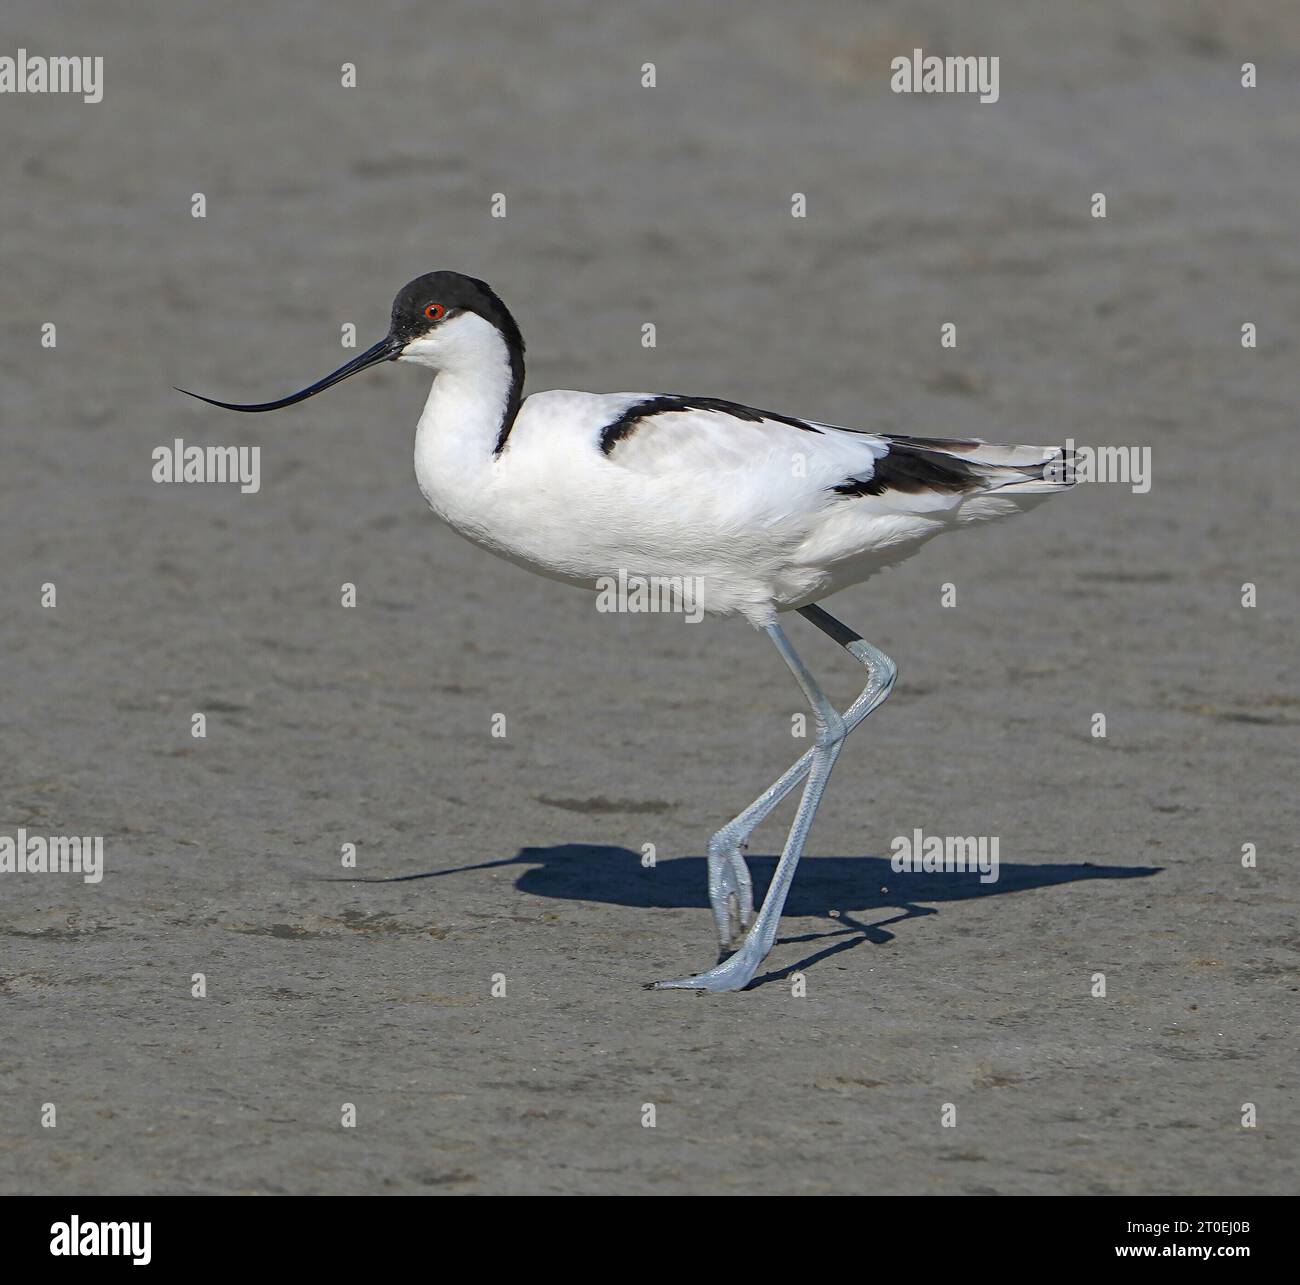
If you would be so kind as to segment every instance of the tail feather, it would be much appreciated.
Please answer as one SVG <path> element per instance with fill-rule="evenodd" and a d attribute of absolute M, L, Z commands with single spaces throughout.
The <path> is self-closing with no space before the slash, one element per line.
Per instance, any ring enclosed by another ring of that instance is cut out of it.
<path fill-rule="evenodd" d="M 930 440 L 889 435 L 881 438 L 888 445 L 885 453 L 875 460 L 870 476 L 852 478 L 834 488 L 839 494 L 883 496 L 888 494 L 945 497 L 957 502 L 963 497 L 994 490 L 1049 492 L 1065 489 L 1074 484 L 1074 460 L 1064 448 L 995 444 L 947 439 Z"/>
<path fill-rule="evenodd" d="M 1034 445 L 1013 445 L 989 443 L 981 439 L 929 439 L 890 434 L 886 440 L 919 450 L 952 456 L 969 463 L 1014 468 L 1029 467 L 1049 463 L 1063 455 L 1062 448 L 1043 447 Z"/>
<path fill-rule="evenodd" d="M 1074 452 L 1066 448 L 986 443 L 978 439 L 929 441 L 912 438 L 892 438 L 907 443 L 910 447 L 948 456 L 967 464 L 985 481 L 985 489 L 1014 490 L 1024 492 L 1053 492 L 1074 486 Z"/>
<path fill-rule="evenodd" d="M 946 512 L 954 521 L 963 522 L 1007 515 L 1031 506 L 1046 495 L 1070 488 L 1074 483 L 1074 460 L 1064 448 L 991 444 L 973 440 L 927 439 L 890 435 L 881 437 L 887 448 L 875 461 L 870 475 L 850 478 L 831 489 L 839 495 L 863 498 L 868 504 L 888 511 L 936 516 Z"/>

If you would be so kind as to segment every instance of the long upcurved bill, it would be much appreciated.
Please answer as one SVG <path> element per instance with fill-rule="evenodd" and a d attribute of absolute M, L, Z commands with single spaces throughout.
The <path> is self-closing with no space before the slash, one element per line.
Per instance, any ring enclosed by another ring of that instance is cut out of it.
<path fill-rule="evenodd" d="M 403 345 L 400 341 L 389 335 L 342 367 L 306 388 L 280 400 L 258 404 L 236 404 L 213 399 L 178 388 L 180 392 L 217 407 L 244 412 L 262 412 L 275 410 L 298 403 L 319 393 L 363 370 L 387 360 L 395 360 L 400 353 Z"/>

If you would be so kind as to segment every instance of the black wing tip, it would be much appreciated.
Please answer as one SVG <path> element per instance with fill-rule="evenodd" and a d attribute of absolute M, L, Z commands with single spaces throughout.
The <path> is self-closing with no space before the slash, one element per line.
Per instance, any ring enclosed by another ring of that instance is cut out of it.
<path fill-rule="evenodd" d="M 876 460 L 872 474 L 867 478 L 850 478 L 830 489 L 835 493 L 848 497 L 879 496 L 888 492 L 919 494 L 929 491 L 944 494 L 971 493 L 987 489 L 985 480 L 975 466 L 939 451 L 927 450 L 923 446 L 910 443 L 923 440 L 891 438 L 888 451 Z"/>

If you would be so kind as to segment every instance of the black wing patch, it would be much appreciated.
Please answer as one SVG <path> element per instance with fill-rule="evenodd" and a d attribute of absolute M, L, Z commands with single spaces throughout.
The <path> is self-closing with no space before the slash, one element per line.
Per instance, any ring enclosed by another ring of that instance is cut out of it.
<path fill-rule="evenodd" d="M 669 394 L 662 394 L 636 403 L 600 431 L 600 450 L 608 457 L 617 444 L 631 435 L 648 418 L 660 414 L 682 411 L 707 411 L 725 414 L 746 422 L 775 421 L 803 431 L 822 433 L 822 429 L 808 422 L 778 413 L 765 411 L 717 398 Z"/>
<path fill-rule="evenodd" d="M 890 436 L 888 453 L 876 460 L 872 475 L 867 479 L 851 478 L 831 489 L 836 493 L 845 496 L 877 496 L 889 491 L 911 493 L 934 491 L 951 494 L 985 489 L 986 479 L 966 462 L 932 451 L 926 451 L 909 443 L 923 439 L 906 439 Z"/>

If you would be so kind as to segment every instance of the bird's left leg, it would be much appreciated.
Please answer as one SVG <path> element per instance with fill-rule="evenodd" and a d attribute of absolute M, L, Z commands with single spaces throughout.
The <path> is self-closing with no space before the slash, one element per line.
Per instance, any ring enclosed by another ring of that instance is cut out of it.
<path fill-rule="evenodd" d="M 846 734 L 846 726 L 788 640 L 780 626 L 773 622 L 765 628 L 808 700 L 816 720 L 817 732 L 813 748 L 808 752 L 807 781 L 778 865 L 758 916 L 738 951 L 710 971 L 689 978 L 650 984 L 650 989 L 692 989 L 718 992 L 743 988 L 749 983 L 774 942 L 778 924 L 809 829 Z M 800 777 L 791 775 L 801 766 L 797 763 L 767 794 L 771 794 L 790 778 L 782 793 L 787 792 Z M 780 794 L 764 810 L 763 815 L 779 800 Z M 754 808 L 765 801 L 766 795 L 754 804 Z"/>
<path fill-rule="evenodd" d="M 723 953 L 747 930 L 753 916 L 752 880 L 744 856 L 749 835 L 811 770 L 814 752 L 810 749 L 742 812 L 713 835 L 708 844 L 708 892 Z M 800 613 L 868 669 L 868 681 L 862 692 L 842 715 L 846 737 L 889 696 L 898 670 L 891 659 L 829 613 L 816 605 L 798 609 Z"/>

